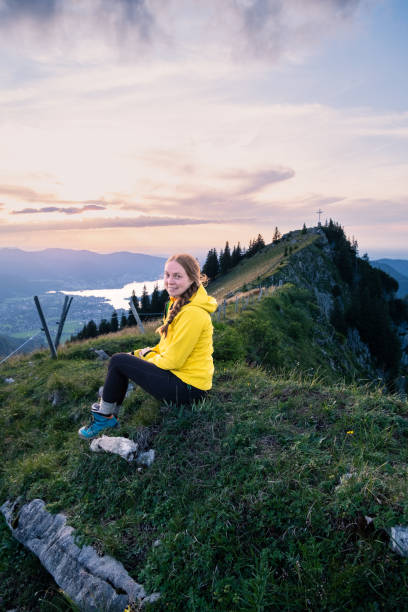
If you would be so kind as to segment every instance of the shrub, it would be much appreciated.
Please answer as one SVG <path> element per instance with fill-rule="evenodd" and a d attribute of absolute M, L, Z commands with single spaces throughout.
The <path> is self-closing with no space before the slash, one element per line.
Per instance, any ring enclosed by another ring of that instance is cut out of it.
<path fill-rule="evenodd" d="M 215 323 L 214 325 L 215 329 L 214 340 L 214 359 L 218 361 L 239 361 L 245 357 L 244 341 L 237 329 L 227 324 Z"/>

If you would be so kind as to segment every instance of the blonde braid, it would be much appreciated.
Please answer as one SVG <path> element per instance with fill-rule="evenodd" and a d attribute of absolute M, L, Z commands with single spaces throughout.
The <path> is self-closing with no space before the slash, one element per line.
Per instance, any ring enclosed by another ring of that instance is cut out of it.
<path fill-rule="evenodd" d="M 194 293 L 198 290 L 199 286 L 197 282 L 193 281 L 189 288 L 181 295 L 175 301 L 168 317 L 164 324 L 156 330 L 158 332 L 167 336 L 168 328 L 176 316 L 180 311 L 183 306 L 187 304 Z"/>

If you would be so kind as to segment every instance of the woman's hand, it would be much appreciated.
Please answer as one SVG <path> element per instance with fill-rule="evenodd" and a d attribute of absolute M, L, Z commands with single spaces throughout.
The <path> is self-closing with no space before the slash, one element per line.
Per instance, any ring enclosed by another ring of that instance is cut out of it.
<path fill-rule="evenodd" d="M 152 349 L 150 348 L 152 347 L 147 347 L 140 349 L 139 353 L 142 357 L 143 356 Z"/>

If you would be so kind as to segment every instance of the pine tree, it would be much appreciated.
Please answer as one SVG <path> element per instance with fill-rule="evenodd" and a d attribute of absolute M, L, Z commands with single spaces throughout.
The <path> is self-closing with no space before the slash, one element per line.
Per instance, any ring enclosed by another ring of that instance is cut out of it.
<path fill-rule="evenodd" d="M 95 322 L 91 319 L 86 325 L 84 329 L 86 335 L 83 337 L 88 338 L 92 338 L 97 336 L 98 334 L 98 329 Z"/>
<path fill-rule="evenodd" d="M 112 332 L 117 332 L 119 328 L 118 316 L 116 311 L 115 310 L 112 314 L 110 323 L 110 327 Z"/>
<path fill-rule="evenodd" d="M 150 309 L 151 313 L 161 313 L 161 300 L 160 293 L 158 287 L 158 285 L 156 284 L 152 293 L 150 303 Z"/>
<path fill-rule="evenodd" d="M 263 248 L 265 247 L 265 242 L 261 234 L 258 234 L 256 241 L 256 252 L 257 252 Z"/>
<path fill-rule="evenodd" d="M 158 312 L 162 312 L 164 315 L 165 307 L 166 305 L 169 300 L 169 296 L 167 291 L 165 290 L 167 289 L 163 289 L 160 293 L 160 307 L 158 311 Z"/>
<path fill-rule="evenodd" d="M 282 236 L 277 226 L 276 225 L 275 229 L 272 242 L 278 242 L 281 238 Z"/>
<path fill-rule="evenodd" d="M 136 320 L 131 309 L 129 309 L 127 320 L 127 326 L 129 327 L 136 326 Z"/>
<path fill-rule="evenodd" d="M 210 277 L 209 270 L 211 265 L 212 249 L 210 249 L 207 254 L 205 262 L 202 267 L 201 270 L 203 274 L 204 274 L 208 277 Z"/>
<path fill-rule="evenodd" d="M 120 322 L 120 329 L 122 329 L 126 327 L 127 325 L 127 318 L 125 314 L 122 314 Z"/>
<path fill-rule="evenodd" d="M 225 247 L 224 251 L 221 251 L 219 260 L 220 270 L 221 274 L 225 274 L 232 266 L 232 262 L 229 244 L 228 240 L 225 245 Z"/>
<path fill-rule="evenodd" d="M 238 264 L 242 257 L 242 256 L 240 244 L 239 241 L 237 246 L 234 245 L 231 258 L 232 267 L 236 266 Z"/>
<path fill-rule="evenodd" d="M 103 318 L 100 322 L 98 328 L 98 335 L 100 335 L 110 333 L 111 329 L 111 327 L 109 322 L 107 319 Z"/>
<path fill-rule="evenodd" d="M 206 263 L 204 265 L 202 270 L 203 274 L 206 274 L 209 279 L 214 279 L 217 275 L 219 271 L 219 261 L 216 249 L 214 248 L 208 252 Z"/>
<path fill-rule="evenodd" d="M 303 225 L 302 232 L 300 233 L 305 234 L 307 233 L 307 228 L 305 223 Z"/>
<path fill-rule="evenodd" d="M 221 274 L 224 267 L 224 253 L 223 249 L 220 250 L 219 259 L 219 271 Z"/>
<path fill-rule="evenodd" d="M 151 304 L 149 295 L 147 291 L 146 285 L 144 285 L 140 302 L 141 318 L 141 320 L 145 320 L 149 317 L 143 315 L 146 315 L 151 312 Z"/>
<path fill-rule="evenodd" d="M 127 322 L 127 326 L 136 326 L 136 320 L 131 309 L 129 309 L 128 313 Z M 134 290 L 133 289 L 131 299 L 133 303 L 133 304 L 137 311 L 140 311 L 139 302 Z"/>

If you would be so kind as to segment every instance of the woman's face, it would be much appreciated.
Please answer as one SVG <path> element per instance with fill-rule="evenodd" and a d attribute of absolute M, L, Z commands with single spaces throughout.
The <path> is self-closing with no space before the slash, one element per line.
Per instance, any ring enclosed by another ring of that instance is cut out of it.
<path fill-rule="evenodd" d="M 176 261 L 171 261 L 166 264 L 164 274 L 164 284 L 166 289 L 171 297 L 178 297 L 189 288 L 193 281 L 188 277 L 186 272 L 182 266 Z"/>

